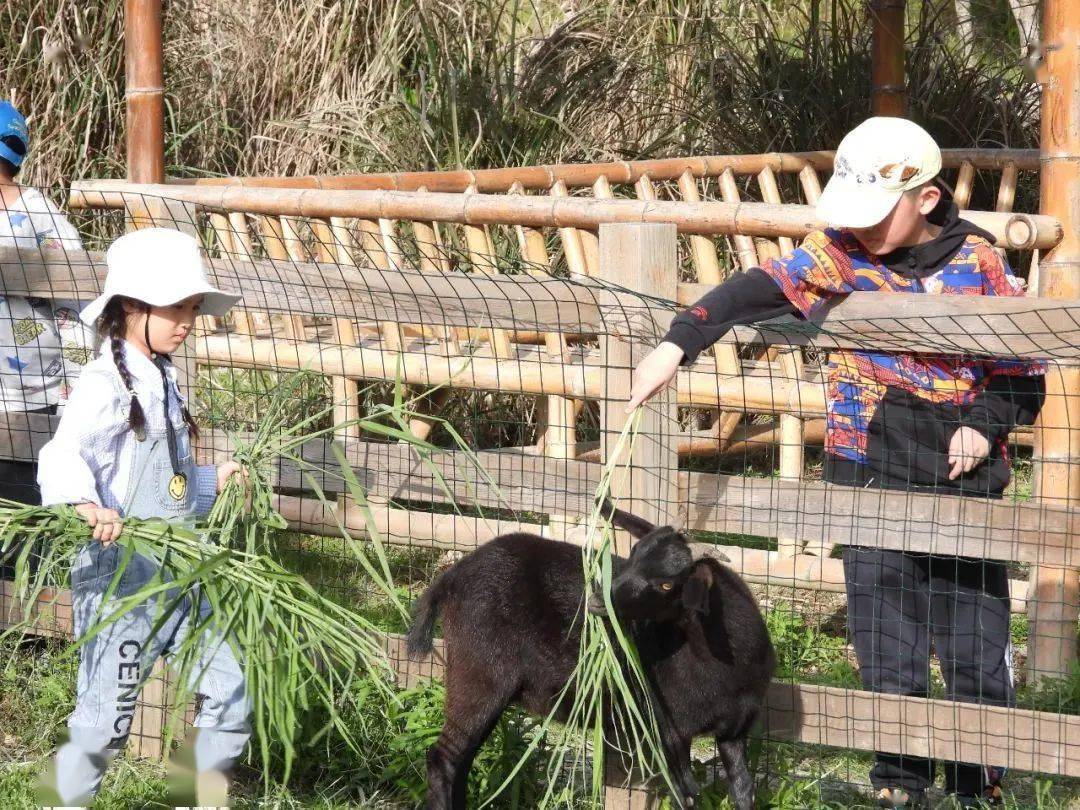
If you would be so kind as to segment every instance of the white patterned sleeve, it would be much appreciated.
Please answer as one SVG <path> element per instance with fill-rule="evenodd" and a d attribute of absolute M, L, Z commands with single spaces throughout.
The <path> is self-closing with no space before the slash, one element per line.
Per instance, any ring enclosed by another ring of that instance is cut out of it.
<path fill-rule="evenodd" d="M 107 461 L 116 457 L 119 436 L 128 428 L 126 407 L 112 381 L 102 374 L 84 374 L 69 400 L 54 436 L 41 450 L 38 461 L 38 480 L 44 505 L 89 503 L 102 503 L 98 485 L 100 471 Z"/>

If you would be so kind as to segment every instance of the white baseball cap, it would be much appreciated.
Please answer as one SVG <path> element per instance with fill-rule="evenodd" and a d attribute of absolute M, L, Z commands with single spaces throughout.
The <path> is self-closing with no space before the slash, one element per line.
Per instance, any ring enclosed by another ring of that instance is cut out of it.
<path fill-rule="evenodd" d="M 836 151 L 833 174 L 817 203 L 816 210 L 819 217 L 834 227 L 861 228 L 875 226 L 889 215 L 905 191 L 918 187 L 935 178 L 941 169 L 941 151 L 933 138 L 921 127 L 907 119 L 891 117 L 873 117 L 863 122 L 844 137 Z"/>
<path fill-rule="evenodd" d="M 162 228 L 146 228 L 123 235 L 113 242 L 106 254 L 108 270 L 102 294 L 82 310 L 80 318 L 87 325 L 94 325 L 111 299 L 118 296 L 128 297 L 153 306 L 168 306 L 197 295 L 204 296 L 199 314 L 222 317 L 242 296 L 221 292 L 211 285 L 206 277 L 205 266 L 198 240 L 177 230 Z"/>

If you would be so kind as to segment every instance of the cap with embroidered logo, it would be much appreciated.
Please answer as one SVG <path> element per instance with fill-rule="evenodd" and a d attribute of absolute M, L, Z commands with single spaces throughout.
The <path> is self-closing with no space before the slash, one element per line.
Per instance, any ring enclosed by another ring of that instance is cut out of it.
<path fill-rule="evenodd" d="M 6 160 L 17 168 L 22 164 L 29 145 L 29 140 L 27 124 L 23 115 L 9 101 L 0 101 L 0 139 L 12 136 L 20 142 L 23 148 L 23 154 L 21 154 L 4 143 L 0 141 L 0 157 Z"/>
<path fill-rule="evenodd" d="M 860 228 L 872 227 L 887 217 L 905 192 L 933 180 L 941 170 L 941 150 L 927 131 L 908 119 L 889 117 L 873 117 L 863 122 L 844 137 L 836 151 L 833 174 L 816 205 L 817 215 L 833 227 Z"/>

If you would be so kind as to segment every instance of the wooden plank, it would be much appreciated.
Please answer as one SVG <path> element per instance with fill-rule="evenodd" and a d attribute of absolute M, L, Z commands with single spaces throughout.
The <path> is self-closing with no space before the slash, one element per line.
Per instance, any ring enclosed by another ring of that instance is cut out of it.
<path fill-rule="evenodd" d="M 974 762 L 992 762 L 1000 766 L 1039 773 L 1080 776 L 1080 716 L 867 692 L 868 691 L 774 681 L 769 691 L 760 731 L 766 738 L 865 751 L 879 751 L 948 760 Z M 445 643 L 437 638 L 432 656 L 409 662 L 402 676 L 408 685 L 415 685 L 422 677 L 442 678 Z M 387 648 L 400 652 L 403 636 L 388 635 Z"/>
<path fill-rule="evenodd" d="M 524 275 L 434 274 L 383 271 L 367 265 L 348 267 L 334 264 L 208 260 L 208 273 L 217 284 L 243 290 L 247 309 L 347 317 L 360 321 L 377 321 L 391 310 L 407 323 L 435 320 L 453 325 L 571 333 L 609 333 L 646 335 L 669 309 L 589 278 L 559 279 Z M 1080 359 L 1080 301 L 986 296 L 936 296 L 856 292 L 839 298 L 808 322 L 793 318 L 776 319 L 755 328 L 739 326 L 726 342 L 765 340 L 786 345 L 814 344 L 820 347 L 932 353 L 981 353 L 1000 357 Z M 0 275 L 9 294 L 51 298 L 88 298 L 98 295 L 106 270 L 102 253 L 7 250 L 0 250 Z M 698 300 L 712 285 L 678 284 L 677 300 L 685 305 Z"/>

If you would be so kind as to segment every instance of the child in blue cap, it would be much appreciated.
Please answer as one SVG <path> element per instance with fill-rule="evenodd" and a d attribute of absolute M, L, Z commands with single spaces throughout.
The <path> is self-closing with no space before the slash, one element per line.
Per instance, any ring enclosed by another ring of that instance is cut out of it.
<path fill-rule="evenodd" d="M 18 296 L 4 296 L 0 290 L 0 412 L 53 413 L 66 402 L 71 384 L 91 355 L 92 332 L 80 324 L 77 301 L 29 299 Z M 29 149 L 27 119 L 9 102 L 0 101 L 0 247 L 36 250 L 82 250 L 79 234 L 57 207 L 36 188 L 18 184 L 17 179 Z M 19 460 L 0 460 L 0 496 L 26 503 L 41 502 L 36 482 L 36 465 L 31 459 Z"/>

